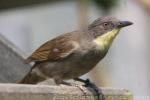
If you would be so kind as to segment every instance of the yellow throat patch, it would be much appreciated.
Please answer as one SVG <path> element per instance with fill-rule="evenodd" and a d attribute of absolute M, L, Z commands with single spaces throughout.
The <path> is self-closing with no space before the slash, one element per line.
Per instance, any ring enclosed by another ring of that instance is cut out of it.
<path fill-rule="evenodd" d="M 102 51 L 107 50 L 108 50 L 111 45 L 113 41 L 117 35 L 119 33 L 120 29 L 115 29 L 113 30 L 108 32 L 96 38 L 93 42 L 97 45 L 97 49 Z"/>

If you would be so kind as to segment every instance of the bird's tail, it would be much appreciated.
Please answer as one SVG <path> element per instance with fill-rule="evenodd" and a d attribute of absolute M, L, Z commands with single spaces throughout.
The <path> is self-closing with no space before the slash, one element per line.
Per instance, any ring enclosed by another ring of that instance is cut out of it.
<path fill-rule="evenodd" d="M 37 74 L 36 72 L 32 71 L 32 69 L 27 73 L 29 74 L 25 74 L 27 75 L 21 80 L 16 83 L 21 84 L 36 84 L 40 82 L 45 80 L 46 79 L 42 77 Z"/>

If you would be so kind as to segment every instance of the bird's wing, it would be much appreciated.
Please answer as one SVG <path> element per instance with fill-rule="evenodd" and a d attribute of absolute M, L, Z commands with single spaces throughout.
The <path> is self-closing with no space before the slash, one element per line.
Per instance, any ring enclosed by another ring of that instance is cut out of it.
<path fill-rule="evenodd" d="M 65 36 L 61 37 L 63 36 L 56 38 L 47 42 L 44 44 L 39 48 L 29 57 L 28 57 L 26 61 L 27 63 L 40 61 L 55 60 L 63 59 L 64 58 L 68 56 L 74 52 L 79 46 L 78 42 L 71 39 L 67 36 Z"/>

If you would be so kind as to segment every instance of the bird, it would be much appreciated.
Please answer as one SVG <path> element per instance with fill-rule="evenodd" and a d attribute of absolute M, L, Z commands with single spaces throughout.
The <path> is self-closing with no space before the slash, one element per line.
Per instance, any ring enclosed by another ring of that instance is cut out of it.
<path fill-rule="evenodd" d="M 104 16 L 106 17 L 101 17 L 97 19 L 87 26 L 86 28 L 66 33 L 63 34 L 52 39 L 48 41 L 42 45 L 29 56 L 25 61 L 26 63 L 30 63 L 34 62 L 33 66 L 23 79 L 18 82 L 20 84 L 36 84 L 50 78 L 54 80 L 54 81 L 57 85 L 64 84 L 69 84 L 64 80 L 75 79 L 73 80 L 84 82 L 84 83 L 89 81 L 88 79 L 84 80 L 80 78 L 79 77 L 87 73 L 95 67 L 106 55 L 114 40 L 119 33 L 121 29 L 125 27 L 133 24 L 132 22 L 128 21 L 122 21 L 114 17 L 110 16 Z"/>

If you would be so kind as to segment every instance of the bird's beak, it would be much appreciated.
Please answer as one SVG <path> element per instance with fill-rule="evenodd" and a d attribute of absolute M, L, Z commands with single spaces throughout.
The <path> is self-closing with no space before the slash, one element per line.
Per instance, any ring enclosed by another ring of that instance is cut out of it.
<path fill-rule="evenodd" d="M 132 22 L 128 21 L 120 21 L 118 25 L 118 28 L 120 28 L 128 26 L 134 24 Z"/>

